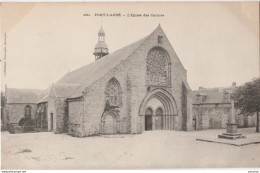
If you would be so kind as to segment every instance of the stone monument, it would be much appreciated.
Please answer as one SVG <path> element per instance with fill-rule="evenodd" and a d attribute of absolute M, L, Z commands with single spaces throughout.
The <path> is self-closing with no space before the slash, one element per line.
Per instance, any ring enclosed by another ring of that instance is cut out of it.
<path fill-rule="evenodd" d="M 231 99 L 231 116 L 229 116 L 229 119 L 227 125 L 227 132 L 217 136 L 219 137 L 217 138 L 229 139 L 233 140 L 235 139 L 244 138 L 246 137 L 239 133 L 237 133 L 238 124 L 236 123 L 235 122 L 235 114 L 234 101 L 235 100 Z"/>

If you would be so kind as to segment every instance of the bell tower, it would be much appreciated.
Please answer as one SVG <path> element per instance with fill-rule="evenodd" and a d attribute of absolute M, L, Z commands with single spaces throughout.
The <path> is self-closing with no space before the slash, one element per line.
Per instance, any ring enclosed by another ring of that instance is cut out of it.
<path fill-rule="evenodd" d="M 97 60 L 103 57 L 104 56 L 109 54 L 107 44 L 105 42 L 105 33 L 101 25 L 101 27 L 98 33 L 98 42 L 95 46 L 93 55 L 95 55 L 95 60 Z"/>

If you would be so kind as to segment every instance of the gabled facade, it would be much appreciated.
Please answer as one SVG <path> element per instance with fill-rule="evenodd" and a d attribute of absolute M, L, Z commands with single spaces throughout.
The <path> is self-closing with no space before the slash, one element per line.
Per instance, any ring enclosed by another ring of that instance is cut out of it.
<path fill-rule="evenodd" d="M 141 133 L 146 130 L 191 130 L 192 126 L 191 105 L 190 89 L 187 83 L 187 72 L 182 65 L 179 59 L 162 29 L 159 25 L 151 34 L 146 37 L 115 52 L 105 56 L 86 66 L 67 74 L 52 87 L 48 103 L 48 117 L 54 121 L 49 121 L 49 126 L 54 131 L 60 133 L 67 132 L 71 135 L 80 137 L 101 134 L 110 134 Z M 65 92 L 59 95 L 55 92 L 60 91 L 59 87 L 68 86 L 75 86 L 68 89 L 70 93 Z M 62 124 L 63 128 L 58 128 Z"/>
<path fill-rule="evenodd" d="M 35 120 L 36 120 L 38 116 L 37 111 L 38 107 L 37 105 L 40 99 L 44 97 L 47 93 L 48 92 L 44 90 L 28 89 L 27 89 L 5 88 L 5 93 L 6 103 L 4 107 L 3 112 L 2 126 L 6 129 L 11 130 L 13 132 L 14 132 L 16 128 L 20 132 L 23 125 L 24 127 L 26 122 L 30 122 L 30 125 L 28 124 L 25 126 L 31 126 L 30 128 L 34 130 L 35 125 Z"/>

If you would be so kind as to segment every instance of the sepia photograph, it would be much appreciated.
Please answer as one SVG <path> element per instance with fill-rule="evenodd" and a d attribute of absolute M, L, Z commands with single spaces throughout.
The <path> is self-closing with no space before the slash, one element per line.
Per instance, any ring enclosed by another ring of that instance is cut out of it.
<path fill-rule="evenodd" d="M 260 173 L 260 135 L 259 131 L 260 93 L 259 26 L 259 1 L 220 2 L 11 2 L 1 2 L 1 12 L 1 170 L 78 170 L 101 169 L 212 169 L 221 168 L 244 169 L 248 172 Z"/>

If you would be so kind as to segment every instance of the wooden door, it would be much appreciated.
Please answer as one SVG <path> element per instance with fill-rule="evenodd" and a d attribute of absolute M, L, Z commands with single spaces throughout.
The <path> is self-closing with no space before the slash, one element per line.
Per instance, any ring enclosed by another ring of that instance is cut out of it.
<path fill-rule="evenodd" d="M 155 124 L 155 130 L 162 130 L 163 128 L 163 119 L 162 121 L 163 116 L 163 112 L 162 108 L 158 108 L 156 111 Z"/>
<path fill-rule="evenodd" d="M 114 134 L 115 133 L 114 130 L 114 121 L 112 116 L 111 115 L 107 115 L 105 119 L 104 130 L 104 134 Z"/>
<path fill-rule="evenodd" d="M 152 130 L 152 115 L 145 115 L 145 130 L 147 131 Z"/>

